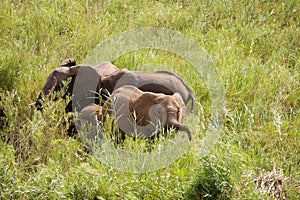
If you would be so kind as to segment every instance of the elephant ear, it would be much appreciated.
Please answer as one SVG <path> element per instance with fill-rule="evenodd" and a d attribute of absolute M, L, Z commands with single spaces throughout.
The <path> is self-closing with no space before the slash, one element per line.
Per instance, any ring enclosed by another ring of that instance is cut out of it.
<path fill-rule="evenodd" d="M 136 113 L 137 120 L 137 124 L 143 126 L 147 125 L 151 120 L 149 113 L 150 109 L 155 103 L 155 95 L 147 92 L 143 93 L 140 96 L 130 103 L 130 111 Z"/>
<path fill-rule="evenodd" d="M 172 95 L 175 97 L 180 101 L 181 105 L 185 105 L 184 101 L 182 97 L 179 93 L 177 93 L 177 92 Z"/>
<path fill-rule="evenodd" d="M 71 66 L 69 69 L 69 76 L 76 76 L 81 66 Z"/>
<path fill-rule="evenodd" d="M 185 121 L 186 116 L 187 112 L 187 109 L 183 100 L 182 96 L 178 93 L 174 93 L 173 96 L 174 97 L 179 101 L 178 115 L 177 118 L 178 122 L 181 123 L 184 121 Z"/>

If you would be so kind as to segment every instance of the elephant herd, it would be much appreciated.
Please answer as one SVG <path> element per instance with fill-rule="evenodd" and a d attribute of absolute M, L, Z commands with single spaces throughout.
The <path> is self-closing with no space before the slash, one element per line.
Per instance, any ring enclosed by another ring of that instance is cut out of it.
<path fill-rule="evenodd" d="M 118 130 L 116 133 L 123 143 L 126 136 L 151 139 L 162 129 L 166 130 L 173 129 L 186 132 L 190 141 L 192 138 L 191 133 L 187 126 L 183 125 L 187 112 L 187 105 L 190 100 L 192 110 L 195 98 L 193 92 L 180 76 L 168 71 L 157 71 L 153 72 L 139 71 L 131 71 L 127 69 L 120 69 L 109 62 L 103 62 L 97 66 L 80 65 L 76 65 L 76 61 L 71 59 L 66 59 L 58 68 L 54 69 L 47 79 L 45 84 L 36 101 L 35 105 L 38 110 L 42 110 L 45 98 L 50 98 L 53 93 L 59 91 L 63 88 L 65 81 L 69 80 L 65 93 L 62 98 L 69 96 L 71 100 L 66 107 L 66 112 L 71 112 L 78 113 L 78 122 L 82 124 L 85 123 L 101 129 L 107 121 L 108 117 L 112 117 L 117 122 Z"/>

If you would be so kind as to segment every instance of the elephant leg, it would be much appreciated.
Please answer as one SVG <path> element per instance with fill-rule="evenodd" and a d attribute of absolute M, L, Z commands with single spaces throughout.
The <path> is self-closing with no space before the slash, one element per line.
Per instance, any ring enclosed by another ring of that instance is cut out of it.
<path fill-rule="evenodd" d="M 74 116 L 74 113 L 71 113 L 70 117 L 69 115 L 68 118 L 68 123 L 67 121 L 68 125 L 67 136 L 72 137 L 75 139 L 79 138 L 78 137 L 78 131 L 77 129 L 80 125 L 81 127 L 81 122 L 77 121 L 76 120 Z M 72 104 L 71 100 L 69 103 L 72 105 Z M 67 112 L 67 108 L 66 106 L 66 110 Z M 73 112 L 71 111 L 73 110 L 69 111 L 70 112 Z"/>
<path fill-rule="evenodd" d="M 0 129 L 3 128 L 6 123 L 7 116 L 6 113 L 5 107 L 2 105 L 0 108 Z"/>
<path fill-rule="evenodd" d="M 114 126 L 115 128 L 115 120 L 112 120 L 111 123 L 110 135 L 111 139 L 115 146 L 115 147 L 120 146 L 122 147 L 126 138 L 126 134 L 121 130 L 118 128 L 115 129 Z"/>
<path fill-rule="evenodd" d="M 116 131 L 112 131 L 111 134 L 111 138 L 116 148 L 117 147 L 123 147 L 124 142 L 126 138 L 126 137 L 125 133 L 120 130 L 114 130 Z"/>
<path fill-rule="evenodd" d="M 154 150 L 154 146 L 153 148 L 155 142 L 155 138 L 154 137 L 152 138 L 147 139 L 145 148 L 145 152 L 150 152 Z"/>
<path fill-rule="evenodd" d="M 65 108 L 65 112 L 67 113 L 72 112 L 72 111 L 73 107 L 72 109 L 73 104 L 72 106 L 72 100 L 70 100 Z"/>
<path fill-rule="evenodd" d="M 70 137 L 72 137 L 76 138 L 78 134 L 78 132 L 76 128 L 75 122 L 74 121 L 73 116 L 71 116 L 68 118 L 68 122 L 69 126 L 67 131 L 67 135 Z"/>
<path fill-rule="evenodd" d="M 118 145 L 122 145 L 122 147 L 126 138 L 126 134 L 122 131 L 119 131 L 119 135 L 118 133 L 116 140 L 117 139 L 116 141 Z"/>

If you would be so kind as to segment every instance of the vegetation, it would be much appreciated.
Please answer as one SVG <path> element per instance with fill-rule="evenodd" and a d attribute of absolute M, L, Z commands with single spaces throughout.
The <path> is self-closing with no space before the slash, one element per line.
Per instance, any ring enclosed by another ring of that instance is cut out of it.
<path fill-rule="evenodd" d="M 300 199 L 300 69 L 299 49 L 300 45 L 300 2 L 296 0 L 268 1 L 170 1 L 85 1 L 63 0 L 46 1 L 42 0 L 1 0 L 0 60 L 0 99 L 1 103 L 0 140 L 0 199 L 270 199 Z M 189 83 L 195 91 L 201 110 L 200 129 L 191 146 L 184 155 L 169 166 L 153 172 L 141 173 L 123 173 L 100 162 L 84 150 L 84 146 L 79 140 L 67 136 L 68 116 L 63 110 L 68 100 L 48 101 L 43 112 L 36 111 L 31 105 L 36 99 L 48 76 L 64 59 L 71 57 L 82 63 L 91 50 L 99 44 L 127 30 L 134 30 L 142 27 L 163 27 L 180 32 L 196 40 L 198 44 L 207 50 L 213 59 L 223 80 L 226 91 L 226 117 L 225 124 L 221 137 L 208 155 L 202 158 L 197 150 L 197 144 L 205 132 L 210 116 L 210 96 L 204 81 L 194 77 L 189 70 L 192 66 L 181 58 L 168 52 L 156 50 L 143 50 L 129 53 L 112 62 L 120 68 L 136 69 L 140 65 L 151 63 L 163 64 L 174 67 Z"/>

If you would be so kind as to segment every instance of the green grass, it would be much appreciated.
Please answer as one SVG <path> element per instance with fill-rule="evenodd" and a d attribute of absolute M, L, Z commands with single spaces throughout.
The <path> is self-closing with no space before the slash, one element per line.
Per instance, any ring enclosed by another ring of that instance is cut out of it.
<path fill-rule="evenodd" d="M 6 113 L 5 124 L 0 130 L 0 199 L 269 199 L 271 194 L 261 192 L 255 181 L 263 173 L 282 170 L 285 180 L 282 184 L 283 189 L 279 191 L 281 199 L 300 199 L 300 77 L 300 50 L 300 5 L 299 1 L 186 1 L 111 1 L 78 1 L 64 0 L 46 1 L 40 0 L 30 1 L 4 0 L 0 2 L 1 9 L 0 26 L 0 100 Z M 66 58 L 71 57 L 76 59 L 77 63 L 81 63 L 91 50 L 99 44 L 126 30 L 132 30 L 142 27 L 160 27 L 175 30 L 195 39 L 199 45 L 205 48 L 213 59 L 220 73 L 226 89 L 226 106 L 227 112 L 224 129 L 221 137 L 210 153 L 204 158 L 199 157 L 198 144 L 200 139 L 207 129 L 207 124 L 211 115 L 209 92 L 203 80 L 190 73 L 190 64 L 179 57 L 170 53 L 158 50 L 143 50 L 129 53 L 112 62 L 120 68 L 138 69 L 141 64 L 154 63 L 170 66 L 180 74 L 193 88 L 202 107 L 199 135 L 184 156 L 165 168 L 156 171 L 141 174 L 123 173 L 107 166 L 85 152 L 83 143 L 66 135 L 68 116 L 64 112 L 65 100 L 47 102 L 43 113 L 36 111 L 30 104 L 35 101 L 48 75 L 55 68 Z M 274 186 L 281 181 L 274 179 Z"/>

